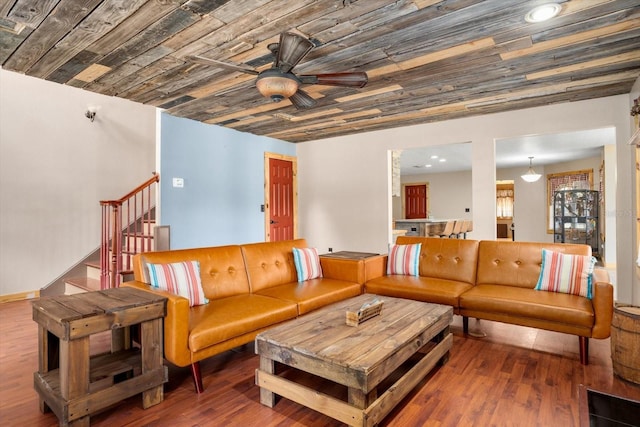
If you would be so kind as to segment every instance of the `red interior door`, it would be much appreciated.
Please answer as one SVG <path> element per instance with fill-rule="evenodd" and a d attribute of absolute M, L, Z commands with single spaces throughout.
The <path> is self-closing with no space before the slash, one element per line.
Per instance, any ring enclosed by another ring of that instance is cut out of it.
<path fill-rule="evenodd" d="M 420 185 L 405 185 L 405 211 L 407 219 L 426 218 L 427 216 L 427 200 L 426 187 L 425 183 Z"/>
<path fill-rule="evenodd" d="M 274 241 L 289 240 L 294 238 L 294 215 L 293 208 L 294 204 L 293 195 L 293 162 L 274 158 L 270 158 L 269 162 L 270 190 L 269 194 L 270 226 L 270 241 Z"/>

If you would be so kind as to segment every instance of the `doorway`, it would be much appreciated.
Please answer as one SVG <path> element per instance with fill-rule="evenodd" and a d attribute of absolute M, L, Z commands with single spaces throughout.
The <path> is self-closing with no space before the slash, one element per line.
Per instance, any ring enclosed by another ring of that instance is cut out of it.
<path fill-rule="evenodd" d="M 513 180 L 496 181 L 496 236 L 498 240 L 515 240 L 514 206 L 515 202 L 514 184 Z"/>
<path fill-rule="evenodd" d="M 277 241 L 297 239 L 297 159 L 294 157 L 271 153 L 265 153 L 265 202 L 264 206 L 265 220 L 265 241 Z"/>

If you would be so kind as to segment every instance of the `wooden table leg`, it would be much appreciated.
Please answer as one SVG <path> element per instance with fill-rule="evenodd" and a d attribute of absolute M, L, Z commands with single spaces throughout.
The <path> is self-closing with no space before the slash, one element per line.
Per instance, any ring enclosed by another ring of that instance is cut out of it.
<path fill-rule="evenodd" d="M 260 390 L 260 402 L 264 405 L 273 408 L 275 404 L 276 396 L 273 392 L 261 387 Z M 260 359 L 260 365 L 259 370 L 270 374 L 275 374 L 275 362 L 267 357 L 261 356 Z"/>
<path fill-rule="evenodd" d="M 142 374 L 163 368 L 163 347 L 162 324 L 163 319 L 159 318 L 150 321 L 142 322 L 140 326 L 140 333 L 142 360 Z M 146 409 L 163 401 L 163 393 L 164 385 L 161 384 L 142 393 L 143 403 L 143 408 Z"/>
<path fill-rule="evenodd" d="M 39 324 L 38 329 L 38 341 L 39 351 L 38 372 L 42 374 L 46 373 L 59 367 L 59 339 L 45 328 Z M 50 409 L 41 395 L 39 398 L 39 408 L 42 413 L 50 412 Z"/>
<path fill-rule="evenodd" d="M 348 387 L 348 403 L 357 408 L 362 409 L 366 409 L 371 403 L 377 399 L 377 388 L 375 388 L 367 394 L 361 390 L 356 388 Z"/>
<path fill-rule="evenodd" d="M 60 379 L 61 397 L 68 402 L 88 394 L 90 390 L 90 343 L 89 336 L 69 341 L 64 340 L 60 340 Z M 69 425 L 87 427 L 90 425 L 90 417 L 88 413 L 79 414 L 69 412 L 68 417 Z"/>
<path fill-rule="evenodd" d="M 111 337 L 111 351 L 112 353 L 124 350 L 131 348 L 131 336 L 130 327 L 122 327 L 111 330 L 112 339 Z"/>
<path fill-rule="evenodd" d="M 441 332 L 436 335 L 432 341 L 439 343 L 441 342 L 449 335 L 450 331 L 450 327 L 446 326 Z M 439 365 L 444 365 L 448 362 L 449 358 L 449 351 L 447 351 L 441 358 L 439 361 Z"/>

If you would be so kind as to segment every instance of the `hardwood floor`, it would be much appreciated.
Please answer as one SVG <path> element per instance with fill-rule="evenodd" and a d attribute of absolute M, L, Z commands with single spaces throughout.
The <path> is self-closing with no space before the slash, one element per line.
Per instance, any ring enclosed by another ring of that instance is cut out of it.
<path fill-rule="evenodd" d="M 455 316 L 453 326 L 454 340 L 449 363 L 437 369 L 410 394 L 380 425 L 389 426 L 578 426 L 580 417 L 579 390 L 580 385 L 640 400 L 640 387 L 615 377 L 612 372 L 609 340 L 590 340 L 590 365 L 582 366 L 579 362 L 577 337 L 492 322 L 470 320 L 470 330 L 482 329 L 487 335 L 484 339 L 462 335 L 461 317 Z M 198 396 L 194 391 L 189 368 L 181 369 L 170 367 L 164 402 L 143 411 L 141 396 L 135 396 L 91 418 L 92 426 L 309 426 L 340 426 L 338 422 L 282 398 L 273 409 L 260 405 L 258 388 L 254 383 L 254 371 L 259 364 L 251 344 L 202 362 L 205 392 Z M 33 373 L 37 368 L 37 324 L 31 320 L 31 305 L 28 300 L 0 304 L 0 426 L 56 426 L 59 420 L 51 413 L 43 414 L 38 411 L 38 399 L 33 387 Z M 107 341 L 98 337 L 91 345 L 97 351 L 105 347 Z"/>

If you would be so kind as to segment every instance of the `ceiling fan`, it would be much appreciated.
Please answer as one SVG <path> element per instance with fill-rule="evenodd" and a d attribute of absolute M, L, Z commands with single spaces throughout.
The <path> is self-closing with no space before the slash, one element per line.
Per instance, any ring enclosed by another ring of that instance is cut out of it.
<path fill-rule="evenodd" d="M 271 68 L 260 72 L 247 66 L 239 65 L 199 56 L 190 56 L 190 60 L 201 64 L 218 66 L 250 74 L 257 75 L 256 86 L 260 93 L 274 102 L 278 102 L 288 98 L 297 109 L 311 108 L 317 102 L 307 93 L 299 87 L 303 84 L 319 84 L 324 85 L 363 88 L 369 80 L 366 72 L 350 72 L 309 75 L 295 75 L 292 70 L 306 55 L 315 45 L 311 40 L 295 33 L 283 32 L 280 36 L 279 43 L 270 43 L 267 48 L 273 53 L 275 59 Z"/>

